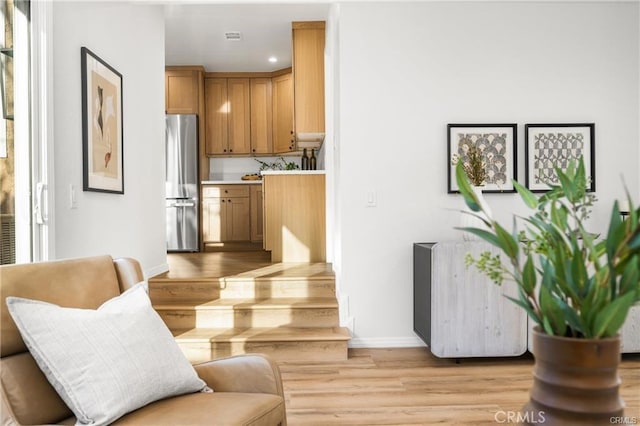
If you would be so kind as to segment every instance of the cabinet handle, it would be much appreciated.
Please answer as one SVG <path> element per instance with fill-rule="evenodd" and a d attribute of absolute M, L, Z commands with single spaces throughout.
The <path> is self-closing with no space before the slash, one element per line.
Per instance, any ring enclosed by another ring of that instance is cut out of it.
<path fill-rule="evenodd" d="M 233 152 L 232 148 L 231 150 L 230 148 L 229 152 Z"/>
<path fill-rule="evenodd" d="M 228 202 L 231 203 L 231 200 L 229 198 Z"/>
<path fill-rule="evenodd" d="M 224 149 L 223 152 L 226 152 L 228 150 Z"/>
<path fill-rule="evenodd" d="M 292 134 L 293 136 L 294 132 L 293 129 L 292 131 L 291 129 L 290 134 Z"/>
<path fill-rule="evenodd" d="M 225 193 L 228 193 L 228 190 L 225 190 Z"/>
<path fill-rule="evenodd" d="M 252 152 L 256 152 L 256 150 L 254 149 L 252 149 Z"/>
<path fill-rule="evenodd" d="M 220 202 L 224 203 L 226 201 L 224 199 Z"/>

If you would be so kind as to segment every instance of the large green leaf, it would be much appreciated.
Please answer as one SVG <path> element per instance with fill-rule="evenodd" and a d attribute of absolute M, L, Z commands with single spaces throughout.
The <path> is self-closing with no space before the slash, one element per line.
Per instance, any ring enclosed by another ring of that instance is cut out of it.
<path fill-rule="evenodd" d="M 481 211 L 480 203 L 473 191 L 472 187 L 465 172 L 461 161 L 458 161 L 455 171 L 456 177 L 456 181 L 461 194 L 463 195 L 464 200 L 467 205 L 472 211 L 477 212 Z"/>
<path fill-rule="evenodd" d="M 497 237 L 500 243 L 500 247 L 507 256 L 511 259 L 517 259 L 519 252 L 519 248 L 517 240 L 501 226 L 498 222 L 494 222 L 494 226 Z"/>
<path fill-rule="evenodd" d="M 548 288 L 542 285 L 539 292 L 540 308 L 543 314 L 543 318 L 548 320 L 553 330 L 553 334 L 563 336 L 566 331 L 566 322 L 564 318 L 564 314 L 561 306 L 556 298 Z"/>
<path fill-rule="evenodd" d="M 633 257 L 627 264 L 620 278 L 619 287 L 619 292 L 623 294 L 629 292 L 635 291 L 638 296 L 640 296 L 640 259 L 637 257 Z"/>
<path fill-rule="evenodd" d="M 556 173 L 561 185 L 562 189 L 566 195 L 567 199 L 572 203 L 576 203 L 579 199 L 578 190 L 574 181 L 565 173 L 559 168 L 556 168 Z"/>
<path fill-rule="evenodd" d="M 595 322 L 594 338 L 608 337 L 616 334 L 623 324 L 626 318 L 629 309 L 636 299 L 636 292 L 630 292 L 614 300 L 603 309 L 597 316 Z"/>
<path fill-rule="evenodd" d="M 492 233 L 488 231 L 479 228 L 469 227 L 456 227 L 455 229 L 471 233 L 481 238 L 495 246 L 502 249 L 502 246 L 498 238 Z"/>
<path fill-rule="evenodd" d="M 512 180 L 514 187 L 521 197 L 525 204 L 530 208 L 536 208 L 538 205 L 538 198 L 528 189 L 516 181 Z"/>
<path fill-rule="evenodd" d="M 580 290 L 585 287 L 588 277 L 588 273 L 585 264 L 585 259 L 584 259 L 577 242 L 574 237 L 572 244 L 572 251 L 571 278 L 572 276 L 571 285 L 571 290 L 575 295 L 579 294 Z"/>
<path fill-rule="evenodd" d="M 577 193 L 576 195 L 578 200 L 583 198 L 586 191 L 587 183 L 584 161 L 583 157 L 580 157 L 574 179 L 573 180 L 576 187 Z"/>
<path fill-rule="evenodd" d="M 536 273 L 534 263 L 531 254 L 529 254 L 523 268 L 522 279 L 522 285 L 523 289 L 527 295 L 532 294 L 536 286 Z"/>
<path fill-rule="evenodd" d="M 563 316 L 565 320 L 573 330 L 582 333 L 584 328 L 581 319 L 575 309 L 570 306 L 563 300 L 557 298 L 557 303 L 558 303 L 563 313 Z"/>

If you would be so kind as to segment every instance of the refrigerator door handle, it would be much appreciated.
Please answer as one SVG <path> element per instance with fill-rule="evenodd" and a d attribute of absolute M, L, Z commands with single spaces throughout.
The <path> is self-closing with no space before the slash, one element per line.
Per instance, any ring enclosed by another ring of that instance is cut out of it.
<path fill-rule="evenodd" d="M 178 202 L 171 205 L 169 206 L 172 207 L 194 207 L 195 205 L 195 203 L 185 202 Z"/>

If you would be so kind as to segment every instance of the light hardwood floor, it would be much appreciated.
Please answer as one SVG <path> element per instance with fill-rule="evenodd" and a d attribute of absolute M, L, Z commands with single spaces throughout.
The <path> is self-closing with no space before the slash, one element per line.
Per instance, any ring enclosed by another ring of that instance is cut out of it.
<path fill-rule="evenodd" d="M 528 390 L 532 384 L 532 357 L 466 359 L 459 361 L 435 358 L 427 348 L 395 348 L 391 349 L 350 349 L 348 361 L 328 364 L 292 363 L 280 363 L 286 398 L 288 421 L 290 425 L 398 425 L 402 424 L 489 425 L 504 424 L 509 411 L 519 410 L 528 400 Z M 625 415 L 636 418 L 640 425 L 640 355 L 624 355 L 619 371 L 622 380 L 621 395 L 626 404 Z"/>
<path fill-rule="evenodd" d="M 394 348 L 390 349 L 349 349 L 349 360 L 336 362 L 280 362 L 286 399 L 288 421 L 290 425 L 399 425 L 410 424 L 433 425 L 489 425 L 504 424 L 507 412 L 519 410 L 527 401 L 532 381 L 532 356 L 512 358 L 466 358 L 457 363 L 451 359 L 440 359 L 432 355 L 427 348 Z M 159 277 L 180 280 L 188 280 L 194 277 L 212 279 L 219 277 L 230 279 L 249 277 L 265 279 L 284 279 L 306 276 L 322 279 L 332 276 L 331 268 L 323 264 L 272 264 L 267 252 L 221 253 L 169 254 L 170 272 Z M 626 404 L 625 415 L 636 419 L 640 425 L 640 354 L 628 354 L 623 356 L 619 371 L 622 380 L 621 395 Z"/>

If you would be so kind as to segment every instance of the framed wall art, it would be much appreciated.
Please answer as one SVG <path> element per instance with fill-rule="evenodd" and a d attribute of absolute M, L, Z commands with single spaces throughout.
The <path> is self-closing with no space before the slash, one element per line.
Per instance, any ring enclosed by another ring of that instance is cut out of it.
<path fill-rule="evenodd" d="M 595 192 L 595 123 L 571 124 L 525 124 L 525 151 L 526 185 L 532 192 L 544 192 L 550 189 L 548 184 L 554 185 L 559 183 L 555 170 L 556 166 L 565 171 L 571 160 L 577 160 L 583 155 L 587 180 L 587 192 Z"/>
<path fill-rule="evenodd" d="M 112 67 L 88 49 L 82 46 L 81 54 L 82 102 L 83 158 L 83 190 L 124 194 L 123 146 L 122 75 Z"/>
<path fill-rule="evenodd" d="M 448 193 L 460 193 L 455 178 L 455 169 L 458 158 L 468 164 L 470 147 L 475 147 L 482 155 L 485 166 L 486 176 L 482 193 L 506 193 L 515 192 L 512 180 L 517 178 L 517 124 L 448 124 L 447 128 L 448 150 Z"/>

